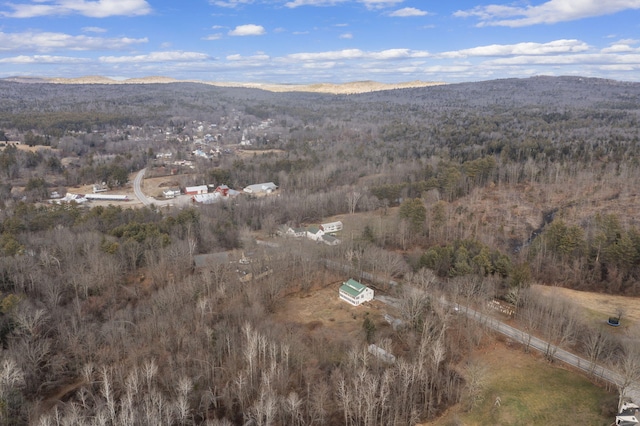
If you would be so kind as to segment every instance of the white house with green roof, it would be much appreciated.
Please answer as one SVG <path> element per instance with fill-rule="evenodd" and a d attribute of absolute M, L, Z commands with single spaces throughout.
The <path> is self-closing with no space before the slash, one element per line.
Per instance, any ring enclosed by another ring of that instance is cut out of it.
<path fill-rule="evenodd" d="M 373 300 L 374 296 L 374 291 L 366 286 L 352 279 L 347 280 L 349 281 L 343 283 L 339 290 L 339 298 L 355 306 L 358 306 L 363 303 L 369 301 Z"/>

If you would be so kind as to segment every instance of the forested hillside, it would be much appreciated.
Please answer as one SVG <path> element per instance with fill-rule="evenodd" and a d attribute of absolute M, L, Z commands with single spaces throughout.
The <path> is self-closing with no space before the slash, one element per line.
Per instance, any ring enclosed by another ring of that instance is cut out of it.
<path fill-rule="evenodd" d="M 478 341 L 475 324 L 457 324 L 435 297 L 410 290 L 417 288 L 472 300 L 490 296 L 520 307 L 532 282 L 617 294 L 640 296 L 640 236 L 638 183 L 640 179 L 640 84 L 574 77 L 537 77 L 344 95 L 281 93 L 183 83 L 132 85 L 64 85 L 0 81 L 0 417 L 5 424 L 363 424 L 411 424 L 434 417 L 474 391 L 455 367 Z M 354 310 L 357 333 L 331 336 L 314 331 L 319 325 L 278 317 L 286 298 L 302 298 L 350 277 L 328 264 L 337 264 L 399 283 L 377 289 L 399 299 L 403 328 L 390 327 L 379 317 Z M 146 167 L 149 176 L 168 176 L 182 187 L 207 183 L 239 189 L 258 182 L 275 182 L 278 195 L 265 197 L 239 196 L 235 200 L 180 209 L 153 205 L 139 208 L 46 203 L 52 192 L 72 192 L 75 186 L 102 183 L 112 188 L 126 188 L 128 176 Z M 327 246 L 286 239 L 280 230 L 323 223 L 338 216 L 346 223 L 339 246 Z M 251 258 L 251 274 L 265 278 L 243 282 L 238 279 L 238 262 L 215 262 L 196 268 L 196 256 L 213 253 Z M 388 364 L 367 353 L 366 343 L 375 343 L 398 355 L 397 363 Z M 551 316 L 538 301 L 527 305 L 538 321 Z M 169 164 L 159 153 L 190 162 L 188 167 Z M 557 338 L 585 351 L 585 340 Z M 192 153 L 205 148 L 216 154 L 201 159 Z M 624 345 L 610 344 L 611 357 Z"/>

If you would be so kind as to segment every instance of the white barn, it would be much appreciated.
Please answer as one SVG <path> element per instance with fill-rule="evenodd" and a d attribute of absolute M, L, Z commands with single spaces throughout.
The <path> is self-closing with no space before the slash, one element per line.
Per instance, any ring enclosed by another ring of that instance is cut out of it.
<path fill-rule="evenodd" d="M 204 194 L 208 193 L 208 186 L 206 185 L 200 185 L 198 186 L 186 187 L 185 190 L 185 194 L 190 195 Z"/>

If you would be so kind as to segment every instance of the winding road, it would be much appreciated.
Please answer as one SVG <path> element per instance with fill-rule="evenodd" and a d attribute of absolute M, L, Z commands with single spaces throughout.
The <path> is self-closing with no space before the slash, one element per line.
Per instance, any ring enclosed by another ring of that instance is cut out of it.
<path fill-rule="evenodd" d="M 146 172 L 146 168 L 142 168 L 137 174 L 135 178 L 133 183 L 133 187 L 135 195 L 142 204 L 146 206 L 151 205 L 154 201 L 145 196 L 142 191 L 141 186 L 144 176 Z"/>
<path fill-rule="evenodd" d="M 183 195 L 171 199 L 163 200 L 147 197 L 142 190 L 142 183 L 147 169 L 143 167 L 137 174 L 133 182 L 133 188 L 136 198 L 145 206 L 153 205 L 158 206 L 175 206 L 182 208 L 191 204 L 189 196 Z"/>

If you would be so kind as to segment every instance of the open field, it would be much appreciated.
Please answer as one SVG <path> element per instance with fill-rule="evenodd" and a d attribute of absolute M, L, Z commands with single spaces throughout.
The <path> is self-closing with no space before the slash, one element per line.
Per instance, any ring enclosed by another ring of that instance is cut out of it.
<path fill-rule="evenodd" d="M 510 347 L 501 341 L 497 341 L 479 350 L 469 359 L 485 368 L 486 383 L 480 402 L 470 411 L 465 410 L 465 401 L 451 408 L 440 418 L 422 426 L 485 425 L 503 426 L 528 425 L 598 425 L 607 426 L 612 424 L 617 403 L 617 396 L 593 384 L 581 375 L 556 365 L 549 364 L 543 357 L 525 353 L 518 347 Z"/>
<path fill-rule="evenodd" d="M 563 297 L 575 304 L 584 310 L 584 314 L 587 319 L 604 325 L 609 317 L 616 315 L 617 310 L 621 309 L 623 313 L 620 330 L 629 330 L 637 328 L 640 324 L 640 311 L 638 307 L 640 304 L 640 298 L 634 297 L 613 295 L 591 292 L 574 290 L 566 288 L 538 285 L 533 285 L 532 290 L 550 297 Z"/>
<path fill-rule="evenodd" d="M 236 154 L 239 158 L 244 159 L 249 159 L 255 156 L 267 155 L 270 154 L 277 155 L 281 155 L 286 153 L 286 151 L 279 149 L 275 149 L 253 150 L 249 150 L 237 149 Z"/>
<path fill-rule="evenodd" d="M 46 146 L 40 145 L 30 146 L 22 143 L 18 144 L 13 143 L 9 142 L 20 151 L 29 152 L 36 152 L 40 150 L 46 150 L 55 152 L 59 152 L 59 150 L 55 148 L 51 148 L 50 146 Z M 7 145 L 3 143 L 0 143 L 0 151 L 3 151 L 4 149 Z"/>
<path fill-rule="evenodd" d="M 339 300 L 338 291 L 342 282 L 338 281 L 320 289 L 307 294 L 299 293 L 286 298 L 275 314 L 276 320 L 281 323 L 304 326 L 309 333 L 318 337 L 332 339 L 338 336 L 347 340 L 355 340 L 363 337 L 363 323 L 365 316 L 369 315 L 376 325 L 383 322 L 383 316 L 386 311 L 386 306 L 377 301 L 373 301 L 357 307 L 352 306 L 343 301 Z"/>

